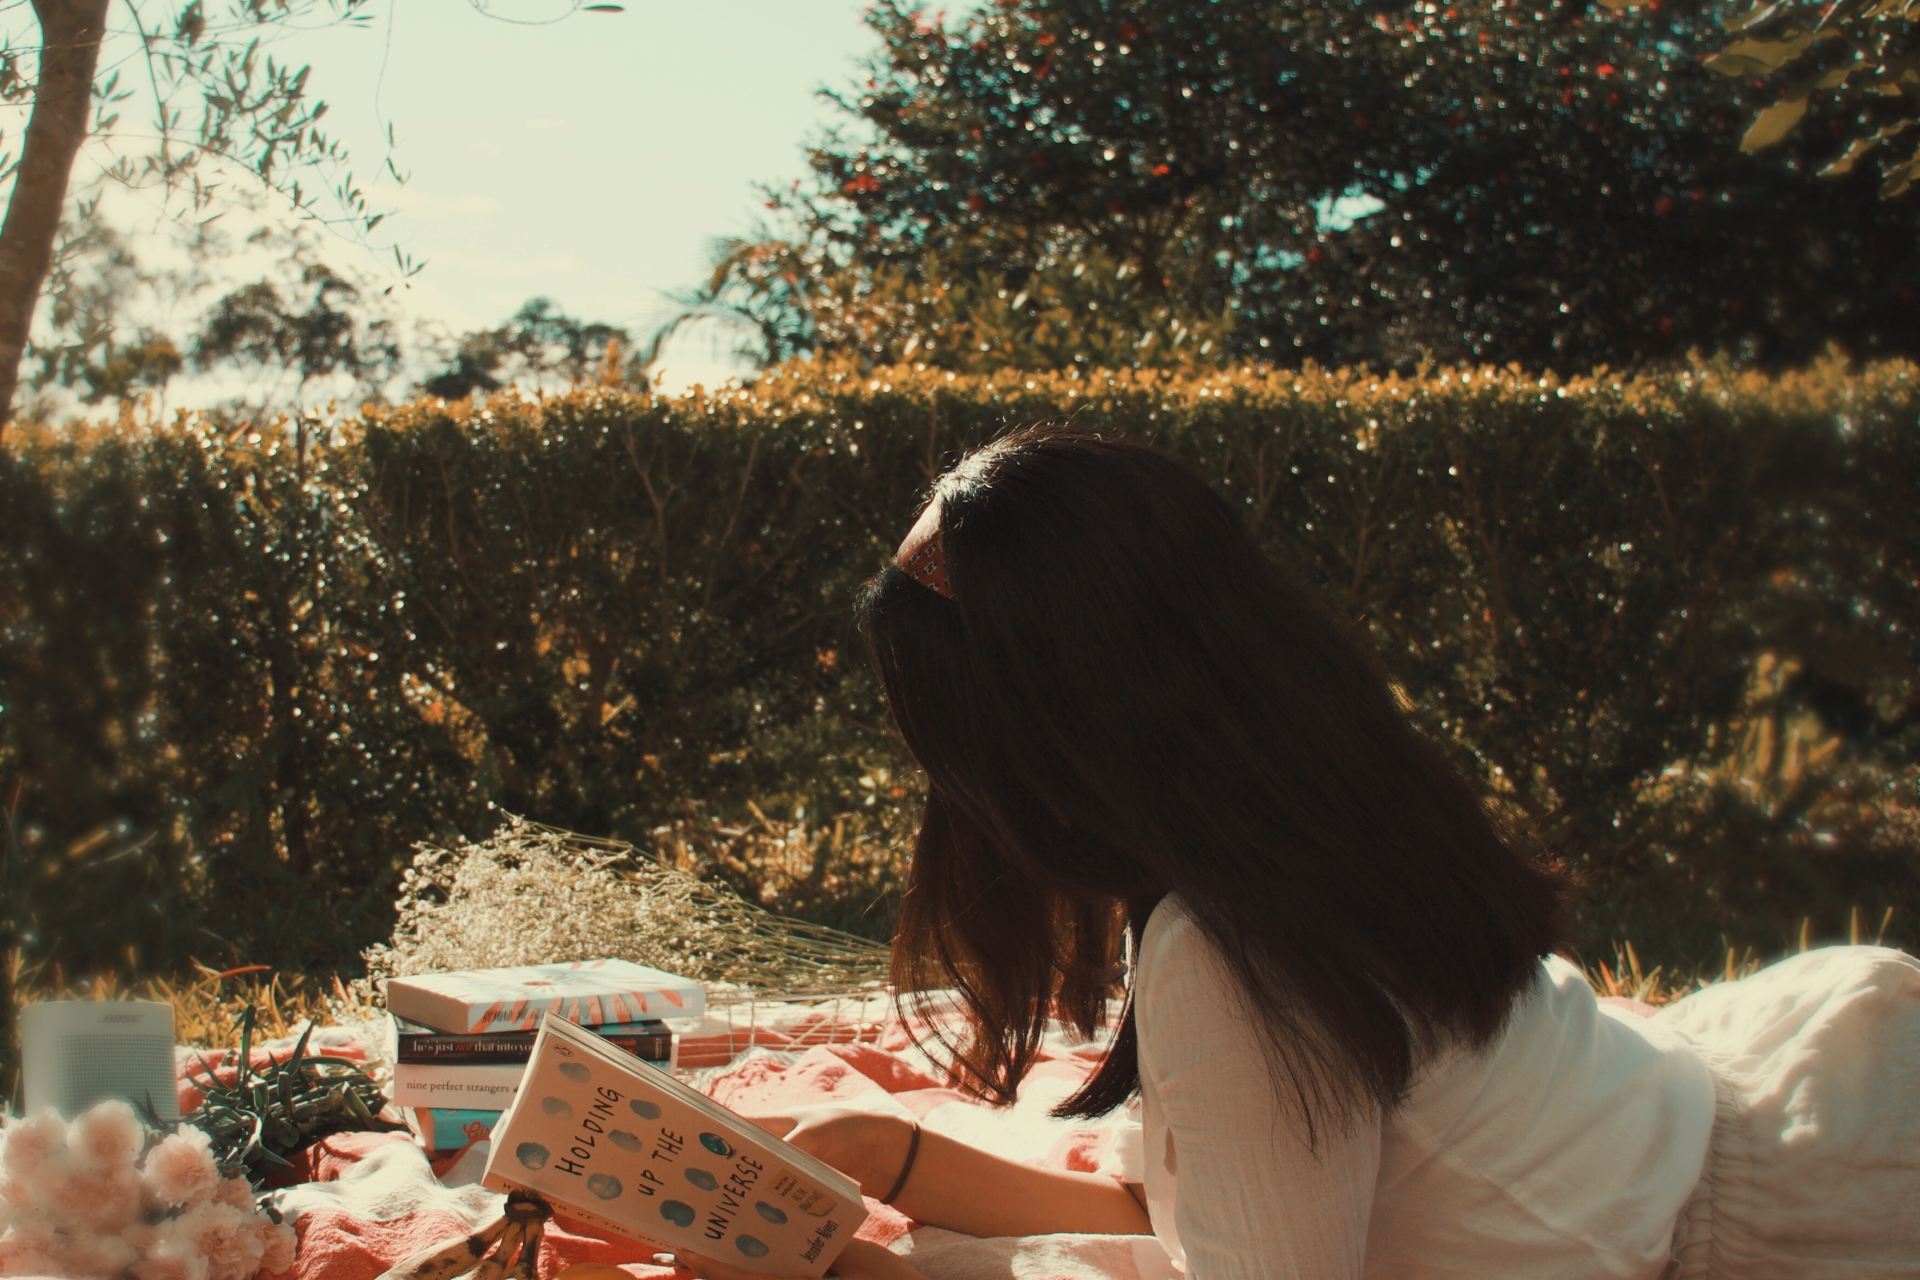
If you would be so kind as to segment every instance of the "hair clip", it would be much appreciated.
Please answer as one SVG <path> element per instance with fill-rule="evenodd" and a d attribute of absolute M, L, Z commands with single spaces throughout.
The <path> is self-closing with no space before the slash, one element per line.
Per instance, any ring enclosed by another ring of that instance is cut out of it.
<path fill-rule="evenodd" d="M 954 592 L 948 575 L 939 520 L 939 503 L 930 501 L 896 553 L 895 564 L 913 579 L 945 598 L 954 599 Z"/>

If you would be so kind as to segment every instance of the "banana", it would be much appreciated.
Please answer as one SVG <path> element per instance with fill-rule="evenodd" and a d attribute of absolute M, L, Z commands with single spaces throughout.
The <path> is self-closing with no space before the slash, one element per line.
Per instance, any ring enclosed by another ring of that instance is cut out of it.
<path fill-rule="evenodd" d="M 505 1280 L 511 1261 L 520 1250 L 527 1236 L 528 1226 L 524 1220 L 511 1220 L 498 1245 L 480 1264 L 473 1272 L 469 1280 Z"/>
<path fill-rule="evenodd" d="M 377 1280 L 451 1280 L 472 1269 L 492 1245 L 502 1237 L 508 1226 L 508 1219 L 504 1216 L 474 1234 L 441 1244 L 427 1247 L 404 1259 L 382 1274 Z"/>

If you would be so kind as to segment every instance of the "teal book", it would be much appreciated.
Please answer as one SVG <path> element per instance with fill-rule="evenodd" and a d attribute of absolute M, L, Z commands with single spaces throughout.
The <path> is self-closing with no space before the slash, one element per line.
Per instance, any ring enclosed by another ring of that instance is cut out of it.
<path fill-rule="evenodd" d="M 403 1116 L 408 1128 L 428 1152 L 458 1151 L 475 1142 L 487 1140 L 501 1117 L 502 1111 L 429 1107 L 409 1107 L 403 1109 Z"/>

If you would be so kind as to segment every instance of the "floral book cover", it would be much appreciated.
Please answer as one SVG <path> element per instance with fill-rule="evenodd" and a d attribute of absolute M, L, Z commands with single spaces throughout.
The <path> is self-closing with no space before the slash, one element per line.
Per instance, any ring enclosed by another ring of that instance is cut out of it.
<path fill-rule="evenodd" d="M 528 1190 L 542 1196 L 568 1216 L 665 1249 L 683 1248 L 763 1274 L 821 1276 L 867 1217 L 859 1189 L 849 1178 L 728 1110 L 666 1073 L 619 1050 L 583 1028 L 551 1013 L 543 1018 L 521 1088 L 493 1132 L 483 1183 L 496 1191 Z"/>
<path fill-rule="evenodd" d="M 695 1017 L 705 1010 L 704 988 L 699 982 L 631 962 L 609 958 L 561 963 L 397 977 L 387 982 L 387 1006 L 394 1016 L 442 1031 L 463 1034 L 534 1029 L 549 1009 L 580 1025 L 626 1023 L 647 1019 Z"/>

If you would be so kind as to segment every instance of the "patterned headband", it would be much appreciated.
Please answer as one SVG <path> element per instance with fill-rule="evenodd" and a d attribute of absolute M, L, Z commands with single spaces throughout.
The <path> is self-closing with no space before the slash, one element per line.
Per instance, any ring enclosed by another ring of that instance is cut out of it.
<path fill-rule="evenodd" d="M 947 599 L 955 598 L 948 575 L 939 520 L 940 503 L 929 502 L 897 551 L 894 563 L 916 581 Z"/>

